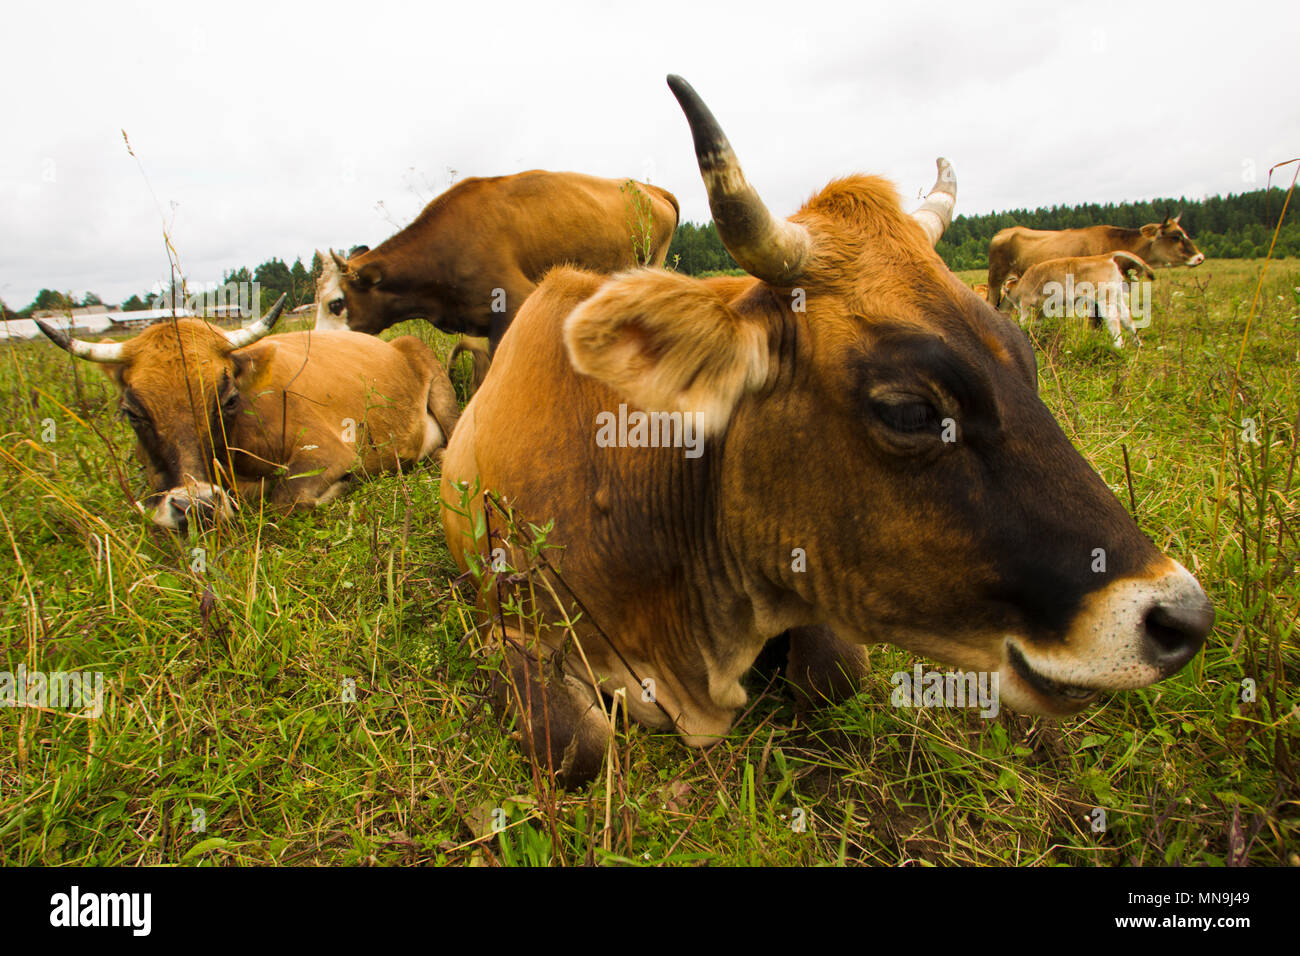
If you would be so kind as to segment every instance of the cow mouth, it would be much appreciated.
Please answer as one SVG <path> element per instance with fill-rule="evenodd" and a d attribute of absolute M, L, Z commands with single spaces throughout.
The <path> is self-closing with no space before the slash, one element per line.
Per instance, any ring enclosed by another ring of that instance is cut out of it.
<path fill-rule="evenodd" d="M 1101 690 L 1057 681 L 1047 677 L 1031 667 L 1020 651 L 1012 644 L 1008 644 L 1008 658 L 1017 676 L 1035 692 L 1052 703 L 1056 709 L 1071 711 L 1081 710 L 1100 696 Z"/>

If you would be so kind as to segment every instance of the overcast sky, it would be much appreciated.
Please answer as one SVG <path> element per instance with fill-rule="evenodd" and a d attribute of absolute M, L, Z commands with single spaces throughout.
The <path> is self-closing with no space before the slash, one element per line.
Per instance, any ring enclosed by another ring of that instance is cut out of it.
<path fill-rule="evenodd" d="M 958 172 L 958 213 L 1054 204 L 1237 192 L 1262 186 L 1269 165 L 1300 154 L 1300 92 L 1295 71 L 1300 7 L 1288 3 L 1007 3 L 988 7 L 962 2 L 609 3 L 556 0 L 431 4 L 318 0 L 294 9 L 265 2 L 12 4 L 6 7 L 0 119 L 0 298 L 13 309 L 25 306 L 42 286 L 117 301 L 167 275 L 164 219 L 190 282 L 219 281 L 223 269 L 309 255 L 314 248 L 378 245 L 456 178 L 540 168 L 649 179 L 677 193 L 685 220 L 709 218 L 687 126 L 663 79 L 672 71 L 687 77 L 719 117 L 751 180 L 777 214 L 787 215 L 830 178 L 854 172 L 885 174 L 910 201 L 933 181 L 935 156 L 948 156 Z"/>

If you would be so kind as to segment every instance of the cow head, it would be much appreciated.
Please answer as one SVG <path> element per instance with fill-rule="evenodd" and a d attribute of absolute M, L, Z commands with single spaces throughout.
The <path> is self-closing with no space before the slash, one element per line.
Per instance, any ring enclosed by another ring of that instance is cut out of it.
<path fill-rule="evenodd" d="M 350 330 L 377 335 L 396 320 L 384 321 L 386 299 L 392 297 L 387 289 L 380 288 L 384 278 L 383 270 L 379 263 L 363 259 L 371 251 L 365 246 L 355 246 L 346 259 L 331 249 L 327 258 L 322 256 L 323 268 L 317 283 L 316 299 L 317 307 L 315 328 L 319 330 Z"/>
<path fill-rule="evenodd" d="M 1180 225 L 1181 214 L 1173 217 L 1166 217 L 1163 222 L 1147 224 L 1141 228 L 1142 235 L 1150 242 L 1149 251 L 1142 256 L 1150 266 L 1163 267 L 1183 265 L 1196 266 L 1202 263 L 1205 257 L 1196 247 L 1190 238 Z"/>
<path fill-rule="evenodd" d="M 1010 311 L 1018 302 L 1018 296 L 1016 293 L 1020 279 L 1020 275 L 1012 273 L 1007 276 L 1002 282 L 1000 301 L 1002 307 L 1002 311 Z"/>
<path fill-rule="evenodd" d="M 1081 710 L 1105 691 L 1144 686 L 1176 672 L 1195 654 L 1213 624 L 1213 609 L 1192 575 L 1148 541 L 1108 487 L 1071 444 L 1037 393 L 1036 362 L 1027 337 L 955 278 L 932 248 L 951 218 L 956 188 L 947 162 L 923 207 L 909 217 L 890 183 L 870 176 L 834 180 L 787 221 L 775 220 L 748 181 L 713 114 L 684 80 L 668 79 L 688 119 L 717 228 L 727 248 L 753 279 L 746 288 L 656 270 L 614 276 L 565 319 L 565 341 L 573 365 L 647 411 L 697 412 L 709 469 L 684 482 L 715 482 L 718 516 L 704 520 L 724 537 L 715 563 L 763 606 L 829 625 L 839 636 L 861 642 L 887 641 L 965 668 L 998 672 L 1003 702 L 1026 713 L 1068 714 Z M 792 549 L 802 549 L 807 565 L 795 571 Z"/>
<path fill-rule="evenodd" d="M 223 481 L 230 487 L 227 440 L 236 425 L 236 418 L 263 383 L 269 370 L 271 342 L 253 354 L 241 351 L 269 333 L 283 310 L 285 299 L 282 295 L 270 312 L 248 328 L 228 333 L 199 320 L 183 319 L 155 324 L 128 341 L 87 343 L 38 321 L 43 333 L 75 357 L 99 363 L 120 391 L 121 407 L 137 436 L 137 453 L 145 465 L 151 492 L 142 505 L 156 524 L 185 533 L 191 518 L 208 521 L 217 513 L 229 517 L 235 509 L 234 499 L 222 486 Z"/>

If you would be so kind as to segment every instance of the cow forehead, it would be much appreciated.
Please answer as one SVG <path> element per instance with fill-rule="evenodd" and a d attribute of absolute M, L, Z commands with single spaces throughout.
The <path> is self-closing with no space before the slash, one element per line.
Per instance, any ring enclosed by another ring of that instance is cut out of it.
<path fill-rule="evenodd" d="M 815 297 L 808 308 L 810 332 L 815 340 L 838 352 L 844 348 L 869 351 L 882 336 L 895 340 L 901 333 L 918 340 L 932 339 L 964 363 L 981 366 L 992 365 L 1022 372 L 1033 369 L 1032 354 L 1024 334 L 956 280 L 926 265 L 909 276 L 905 271 L 901 283 L 897 271 L 886 284 L 860 281 L 852 296 L 839 293 Z"/>
<path fill-rule="evenodd" d="M 230 367 L 229 344 L 223 332 L 197 320 L 180 319 L 173 322 L 165 322 L 152 326 L 125 344 L 123 378 L 126 386 L 151 395 L 161 390 L 177 389 L 187 380 L 215 378 Z"/>
<path fill-rule="evenodd" d="M 331 257 L 324 260 L 321 273 L 318 279 L 318 286 L 317 303 L 326 303 L 344 295 L 341 272 Z"/>

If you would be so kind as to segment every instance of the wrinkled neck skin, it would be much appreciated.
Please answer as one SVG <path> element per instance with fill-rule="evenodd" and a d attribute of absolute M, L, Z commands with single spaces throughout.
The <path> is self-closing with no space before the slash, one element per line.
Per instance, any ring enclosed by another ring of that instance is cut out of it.
<path fill-rule="evenodd" d="M 787 313 L 770 340 L 769 382 L 759 392 L 742 397 L 724 434 L 705 442 L 706 456 L 716 455 L 716 477 L 705 505 L 717 524 L 716 540 L 721 542 L 719 560 L 700 570 L 702 576 L 712 572 L 727 588 L 718 592 L 716 606 L 705 613 L 708 628 L 730 630 L 742 624 L 751 633 L 747 648 L 756 656 L 766 642 L 789 628 L 824 622 L 799 586 L 801 573 L 794 570 L 796 548 L 803 549 L 804 557 L 817 551 L 808 534 L 788 526 L 791 515 L 768 497 L 777 491 L 757 484 L 749 462 L 763 460 L 762 454 L 750 450 L 751 439 L 763 440 L 753 429 L 761 404 L 770 395 L 799 396 L 809 383 L 812 362 L 799 363 L 798 351 L 808 338 L 803 318 Z M 787 475 L 799 473 L 801 463 L 791 458 Z M 755 513 L 752 505 L 766 499 L 768 508 Z M 764 520 L 754 521 L 754 514 L 761 513 Z"/>
<path fill-rule="evenodd" d="M 794 587 L 791 549 L 810 546 L 769 511 L 768 520 L 750 521 L 752 499 L 767 497 L 769 489 L 755 485 L 751 462 L 763 460 L 749 445 L 762 436 L 754 427 L 761 419 L 759 405 L 773 390 L 789 387 L 801 371 L 794 357 L 802 331 L 788 316 L 771 343 L 775 378 L 760 392 L 742 399 L 724 433 L 704 439 L 700 458 L 686 458 L 680 449 L 658 450 L 654 468 L 631 472 L 650 482 L 637 496 L 648 502 L 680 501 L 669 524 L 640 515 L 625 524 L 624 529 L 650 529 L 654 539 L 643 542 L 637 556 L 645 563 L 620 569 L 625 590 L 622 603 L 601 603 L 605 607 L 637 608 L 640 620 L 622 622 L 642 635 L 650 658 L 636 677 L 674 675 L 668 694 L 659 694 L 678 719 L 678 729 L 689 744 L 702 745 L 725 733 L 747 696 L 740 684 L 766 642 L 790 628 L 822 622 L 819 613 Z M 647 724 L 663 726 L 662 714 L 637 701 L 635 692 L 629 698 L 633 715 Z"/>

